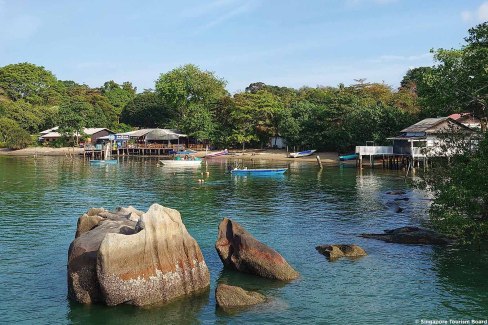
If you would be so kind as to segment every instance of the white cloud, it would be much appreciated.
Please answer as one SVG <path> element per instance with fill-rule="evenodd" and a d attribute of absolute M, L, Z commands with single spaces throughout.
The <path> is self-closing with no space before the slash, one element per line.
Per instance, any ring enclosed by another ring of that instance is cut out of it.
<path fill-rule="evenodd" d="M 204 30 L 209 29 L 224 22 L 242 14 L 249 12 L 253 10 L 257 7 L 257 1 L 247 1 L 242 4 L 223 13 L 218 16 L 200 27 L 200 30 Z"/>
<path fill-rule="evenodd" d="M 217 13 L 212 12 L 212 14 L 207 14 L 213 16 L 211 20 L 203 24 L 199 29 L 199 31 L 209 29 L 226 21 L 243 14 L 253 11 L 258 5 L 257 0 L 250 0 L 239 3 L 233 0 L 222 0 L 218 3 L 224 2 L 228 5 L 232 5 L 232 8 L 225 8 L 227 10 L 221 10 L 224 9 L 220 7 Z"/>
<path fill-rule="evenodd" d="M 461 17 L 463 21 L 468 22 L 472 20 L 472 13 L 469 11 L 466 10 L 461 12 Z"/>
<path fill-rule="evenodd" d="M 477 13 L 478 19 L 481 22 L 488 21 L 488 2 L 484 2 L 478 9 Z"/>
<path fill-rule="evenodd" d="M 465 10 L 461 12 L 461 17 L 463 21 L 471 23 L 472 22 L 483 22 L 488 21 L 488 1 L 484 1 L 476 10 Z"/>

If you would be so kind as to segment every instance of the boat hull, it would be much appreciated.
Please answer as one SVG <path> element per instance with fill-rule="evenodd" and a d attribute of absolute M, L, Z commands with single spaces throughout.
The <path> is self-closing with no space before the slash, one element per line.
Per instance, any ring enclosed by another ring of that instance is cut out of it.
<path fill-rule="evenodd" d="M 160 160 L 159 162 L 163 165 L 169 167 L 197 167 L 201 165 L 202 161 L 203 160 Z"/>
<path fill-rule="evenodd" d="M 358 155 L 356 154 L 351 154 L 349 155 L 345 155 L 339 156 L 340 161 L 343 161 L 354 160 L 358 158 Z"/>
<path fill-rule="evenodd" d="M 277 175 L 284 174 L 287 170 L 287 168 L 283 168 L 279 169 L 237 169 L 231 170 L 231 174 L 236 175 L 264 175 L 268 176 L 269 175 Z"/>
<path fill-rule="evenodd" d="M 103 165 L 114 164 L 118 164 L 118 160 L 113 159 L 111 160 L 90 160 L 90 164 L 95 165 Z"/>
<path fill-rule="evenodd" d="M 204 157 L 206 158 L 214 158 L 223 156 L 228 155 L 228 150 L 226 149 L 223 151 L 208 154 Z"/>
<path fill-rule="evenodd" d="M 306 150 L 306 151 L 290 153 L 289 156 L 291 158 L 296 158 L 308 156 L 312 155 L 317 150 Z"/>

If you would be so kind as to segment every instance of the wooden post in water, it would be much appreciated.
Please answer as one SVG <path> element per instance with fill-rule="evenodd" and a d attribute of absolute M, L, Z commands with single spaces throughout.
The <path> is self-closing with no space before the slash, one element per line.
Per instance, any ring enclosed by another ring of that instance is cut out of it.
<path fill-rule="evenodd" d="M 319 155 L 317 155 L 316 158 L 318 165 L 321 169 L 323 168 L 321 160 Z"/>

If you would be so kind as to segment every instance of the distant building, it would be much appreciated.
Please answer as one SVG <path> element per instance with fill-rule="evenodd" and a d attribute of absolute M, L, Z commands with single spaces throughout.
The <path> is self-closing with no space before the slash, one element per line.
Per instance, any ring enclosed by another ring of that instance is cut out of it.
<path fill-rule="evenodd" d="M 287 145 L 284 139 L 280 136 L 275 136 L 277 137 L 271 137 L 269 141 L 269 145 L 271 148 L 282 149 L 286 148 Z"/>
<path fill-rule="evenodd" d="M 393 154 L 402 155 L 411 155 L 414 159 L 415 157 L 436 156 L 441 156 L 445 154 L 442 150 L 446 135 L 451 133 L 461 133 L 469 135 L 476 133 L 476 131 L 460 122 L 449 117 L 441 117 L 439 118 L 428 118 L 420 121 L 402 130 L 398 136 L 390 138 L 389 139 L 393 141 Z"/>
<path fill-rule="evenodd" d="M 457 114 L 452 114 L 448 117 L 466 126 L 476 130 L 480 130 L 481 128 L 481 121 L 471 113 L 455 113 Z"/>
<path fill-rule="evenodd" d="M 107 136 L 111 134 L 115 134 L 116 133 L 106 128 L 84 128 L 83 133 L 86 137 L 85 143 L 96 143 L 99 138 L 102 137 Z M 62 137 L 62 134 L 58 132 L 59 127 L 53 127 L 55 128 L 48 129 L 40 132 L 40 137 L 38 138 L 39 142 L 45 143 L 49 143 L 54 141 Z M 79 136 L 79 134 L 75 134 L 75 136 Z"/>

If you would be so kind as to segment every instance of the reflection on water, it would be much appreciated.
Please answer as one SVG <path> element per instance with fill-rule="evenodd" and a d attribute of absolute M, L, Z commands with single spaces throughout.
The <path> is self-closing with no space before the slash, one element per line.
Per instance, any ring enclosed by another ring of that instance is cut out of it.
<path fill-rule="evenodd" d="M 487 244 L 480 247 L 470 246 L 445 249 L 434 249 L 432 255 L 433 265 L 433 269 L 437 274 L 442 291 L 447 293 L 442 303 L 454 314 L 460 314 L 471 319 L 486 319 L 488 312 L 488 281 L 486 277 L 488 270 L 488 263 Z"/>
<path fill-rule="evenodd" d="M 99 305 L 86 305 L 70 302 L 68 318 L 73 323 L 96 324 L 112 324 L 116 325 L 121 324 L 199 324 L 199 314 L 203 306 L 207 305 L 209 300 L 209 289 L 197 295 L 176 300 L 164 306 L 152 306 L 141 308 L 131 306 L 123 305 L 112 307 L 107 307 Z"/>
<path fill-rule="evenodd" d="M 279 177 L 233 177 L 226 168 L 234 163 L 225 159 L 216 159 L 191 170 L 175 170 L 157 166 L 157 159 L 125 158 L 118 165 L 91 166 L 83 160 L 52 157 L 30 158 L 0 157 L 0 250 L 2 254 L 0 265 L 0 310 L 3 322 L 98 323 L 228 323 L 364 323 L 387 324 L 410 323 L 419 318 L 441 318 L 486 317 L 488 289 L 485 278 L 488 266 L 486 249 L 480 254 L 471 251 L 391 244 L 357 237 L 358 234 L 419 223 L 426 218 L 427 203 L 425 193 L 410 189 L 402 172 L 364 169 L 361 173 L 354 168 L 327 167 L 320 170 L 316 165 L 297 162 L 288 163 L 254 160 L 252 167 L 289 167 L 287 173 Z M 178 209 L 189 232 L 198 241 L 211 274 L 211 288 L 201 296 L 176 301 L 164 307 L 144 309 L 127 306 L 110 307 L 73 304 L 66 300 L 66 270 L 67 249 L 74 236 L 77 218 L 90 207 L 104 207 L 108 209 L 130 205 L 145 211 L 154 202 Z M 223 217 L 229 217 L 240 223 L 257 239 L 277 250 L 301 275 L 298 280 L 285 284 L 225 270 L 214 248 L 218 225 Z M 216 312 L 214 291 L 218 281 L 262 292 L 270 299 L 270 303 L 230 316 Z M 369 255 L 359 260 L 341 260 L 331 264 L 315 250 L 315 245 L 336 243 L 359 244 Z M 385 193 L 391 190 L 404 190 L 409 200 L 395 203 L 394 197 Z M 398 213 L 391 208 L 392 204 L 399 204 L 403 210 Z"/>

